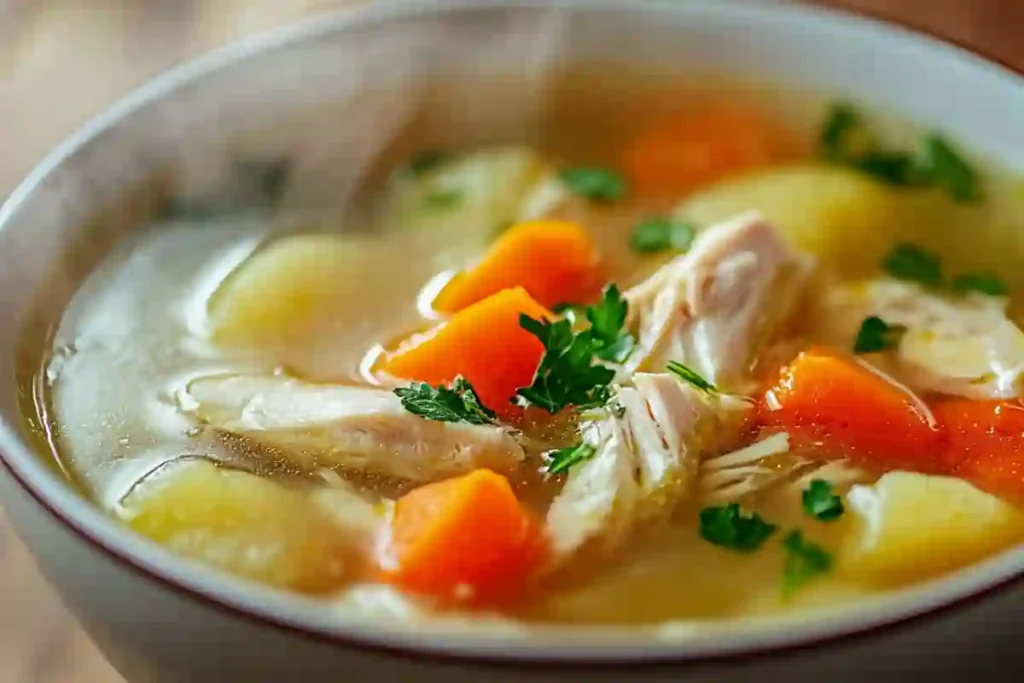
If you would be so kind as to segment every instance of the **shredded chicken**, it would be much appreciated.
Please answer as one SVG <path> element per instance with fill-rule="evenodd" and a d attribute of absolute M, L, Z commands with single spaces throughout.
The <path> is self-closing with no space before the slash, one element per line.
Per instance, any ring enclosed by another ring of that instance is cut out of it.
<path fill-rule="evenodd" d="M 791 315 L 810 269 L 809 258 L 788 247 L 777 230 L 755 213 L 747 213 L 709 228 L 699 236 L 690 252 L 674 259 L 625 294 L 629 304 L 628 325 L 638 339 L 638 348 L 627 364 L 623 378 L 638 369 L 661 370 L 669 360 L 682 362 L 719 387 L 732 391 L 742 391 L 757 350 L 769 341 Z"/>
<path fill-rule="evenodd" d="M 705 393 L 667 374 L 639 373 L 633 379 L 633 385 L 620 388 L 615 399 L 622 410 L 607 409 L 602 417 L 585 424 L 583 430 L 584 441 L 596 449 L 594 455 L 571 470 L 565 485 L 549 510 L 547 523 L 556 558 L 565 557 L 589 543 L 600 545 L 605 552 L 615 549 L 640 523 L 669 516 L 678 503 L 691 492 L 702 455 L 722 446 L 735 437 L 749 403 L 736 397 Z"/>
<path fill-rule="evenodd" d="M 980 294 L 949 296 L 928 290 L 918 284 L 889 279 L 878 279 L 863 283 L 834 287 L 823 298 L 823 310 L 817 318 L 822 322 L 821 336 L 830 343 L 852 348 L 863 319 L 875 315 L 890 325 L 902 325 L 907 328 L 894 351 L 872 356 L 871 362 L 910 388 L 919 391 L 930 391 L 976 399 L 1015 397 L 1019 394 L 1021 373 L 1024 369 L 1024 333 L 1008 318 L 1008 299 Z"/>
<path fill-rule="evenodd" d="M 303 468 L 333 467 L 379 474 L 422 482 L 458 475 L 482 467 L 508 472 L 524 459 L 524 451 L 510 433 L 496 426 L 441 422 L 424 419 L 405 410 L 394 392 L 377 388 L 311 384 L 288 378 L 226 375 L 194 379 L 179 397 L 181 408 L 218 430 L 246 437 L 274 449 Z"/>

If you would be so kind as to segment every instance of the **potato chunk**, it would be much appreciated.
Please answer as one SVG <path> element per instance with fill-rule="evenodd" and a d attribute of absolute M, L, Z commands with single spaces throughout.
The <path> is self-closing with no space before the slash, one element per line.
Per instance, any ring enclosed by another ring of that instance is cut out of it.
<path fill-rule="evenodd" d="M 838 558 L 838 569 L 851 578 L 876 585 L 895 586 L 930 577 L 975 562 L 1019 539 L 1024 539 L 1024 514 L 1009 504 L 959 479 L 904 472 L 890 472 L 872 486 L 854 486 L 848 495 L 850 533 L 846 536 Z"/>
<path fill-rule="evenodd" d="M 178 553 L 250 579 L 280 587 L 307 592 L 325 592 L 353 579 L 358 568 L 360 546 L 366 540 L 334 521 L 328 509 L 302 492 L 246 472 L 218 467 L 207 461 L 196 460 L 170 466 L 170 471 L 141 484 L 124 501 L 123 516 L 132 529 Z"/>

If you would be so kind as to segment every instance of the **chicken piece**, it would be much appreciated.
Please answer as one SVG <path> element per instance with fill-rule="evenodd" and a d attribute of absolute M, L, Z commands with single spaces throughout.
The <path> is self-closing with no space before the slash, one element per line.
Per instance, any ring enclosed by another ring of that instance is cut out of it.
<path fill-rule="evenodd" d="M 822 297 L 819 334 L 826 342 L 852 349 L 863 319 L 875 315 L 891 326 L 898 325 L 907 328 L 895 350 L 869 356 L 873 364 L 914 390 L 941 393 L 975 399 L 1002 399 L 1016 397 L 1020 390 L 1020 377 L 1024 367 L 1024 334 L 1007 316 L 1007 298 L 974 293 L 960 296 L 940 294 L 913 283 L 884 278 L 832 288 Z"/>
<path fill-rule="evenodd" d="M 619 407 L 606 408 L 599 419 L 585 423 L 583 430 L 584 442 L 595 448 L 594 455 L 571 469 L 564 487 L 549 509 L 547 523 L 556 562 L 592 541 L 607 552 L 621 544 L 633 529 L 651 519 L 667 517 L 692 490 L 699 461 L 706 454 L 722 448 L 739 434 L 749 403 L 734 396 L 706 393 L 667 374 L 639 373 L 633 379 L 633 386 L 619 388 L 615 399 Z"/>
<path fill-rule="evenodd" d="M 179 397 L 180 407 L 216 429 L 249 438 L 274 449 L 303 468 L 336 467 L 424 482 L 455 476 L 484 466 L 501 472 L 513 469 L 524 457 L 523 450 L 510 433 L 497 426 L 430 421 L 405 410 L 395 393 L 381 388 L 310 384 L 290 378 L 222 375 L 193 380 Z"/>
<path fill-rule="evenodd" d="M 775 228 L 754 213 L 747 213 L 711 227 L 700 235 L 689 253 L 676 258 L 625 294 L 629 304 L 628 325 L 638 339 L 638 346 L 624 371 L 627 375 L 638 369 L 661 370 L 669 360 L 682 362 L 719 387 L 732 391 L 743 391 L 757 350 L 769 341 L 790 316 L 810 269 L 810 258 L 789 248 Z"/>

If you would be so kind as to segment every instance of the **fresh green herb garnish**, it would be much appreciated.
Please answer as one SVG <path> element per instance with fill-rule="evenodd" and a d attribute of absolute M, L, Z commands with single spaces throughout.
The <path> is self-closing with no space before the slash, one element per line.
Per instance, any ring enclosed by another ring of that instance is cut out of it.
<path fill-rule="evenodd" d="M 565 473 L 573 466 L 592 457 L 596 452 L 596 447 L 586 443 L 582 443 L 575 446 L 554 450 L 546 454 L 546 463 L 545 468 L 547 473 L 554 475 Z"/>
<path fill-rule="evenodd" d="M 696 233 L 694 226 L 690 222 L 664 217 L 651 217 L 640 222 L 633 229 L 630 236 L 630 245 L 633 251 L 640 253 L 653 253 L 671 249 L 675 251 L 684 252 L 689 249 Z"/>
<path fill-rule="evenodd" d="M 601 302 L 582 311 L 590 326 L 580 330 L 573 329 L 579 324 L 578 309 L 568 308 L 566 317 L 556 321 L 537 320 L 525 315 L 520 316 L 520 325 L 543 343 L 544 352 L 530 387 L 520 388 L 517 392 L 520 401 L 538 406 L 554 414 L 571 405 L 581 409 L 603 406 L 610 398 L 609 386 L 615 375 L 615 370 L 594 362 L 599 361 L 623 362 L 633 347 L 633 338 L 623 327 L 628 312 L 627 303 L 613 284 L 605 290 Z"/>
<path fill-rule="evenodd" d="M 922 182 L 922 177 L 914 158 L 909 154 L 901 152 L 869 151 L 848 162 L 851 166 L 887 184 L 897 186 L 909 186 L 918 184 Z"/>
<path fill-rule="evenodd" d="M 916 282 L 927 287 L 938 288 L 944 285 L 944 277 L 939 257 L 934 253 L 912 244 L 903 243 L 898 245 L 883 259 L 882 268 L 891 275 L 899 279 Z"/>
<path fill-rule="evenodd" d="M 855 354 L 873 353 L 883 351 L 898 346 L 902 337 L 907 331 L 906 325 L 890 325 L 877 316 L 870 316 L 862 321 L 853 349 Z"/>
<path fill-rule="evenodd" d="M 798 588 L 808 581 L 831 570 L 832 566 L 832 557 L 821 547 L 804 539 L 802 533 L 798 530 L 793 530 L 783 538 L 782 545 L 785 555 L 782 594 L 788 597 Z"/>
<path fill-rule="evenodd" d="M 450 161 L 452 157 L 449 153 L 438 150 L 424 150 L 414 155 L 408 162 L 407 167 L 412 174 L 417 176 L 422 175 Z"/>
<path fill-rule="evenodd" d="M 674 361 L 669 361 L 666 366 L 668 371 L 676 375 L 677 377 L 703 391 L 714 393 L 718 391 L 715 385 L 710 382 L 684 364 Z"/>
<path fill-rule="evenodd" d="M 1008 294 L 1008 290 L 1005 284 L 997 278 L 989 274 L 981 273 L 969 273 L 957 276 L 951 281 L 951 288 L 958 293 L 965 294 L 973 292 L 977 292 L 992 296 L 1004 296 Z"/>
<path fill-rule="evenodd" d="M 844 512 L 844 507 L 841 498 L 834 493 L 832 485 L 827 481 L 820 479 L 814 479 L 802 493 L 802 503 L 804 511 L 810 516 L 822 522 L 829 522 L 838 519 Z"/>
<path fill-rule="evenodd" d="M 930 134 L 923 139 L 917 161 L 921 174 L 928 178 L 933 184 L 943 188 L 957 201 L 970 202 L 979 200 L 981 196 L 977 174 L 951 145 L 948 141 L 938 134 Z"/>
<path fill-rule="evenodd" d="M 623 178 L 619 173 L 607 169 L 587 167 L 564 169 L 560 175 L 562 183 L 576 194 L 585 198 L 602 201 L 611 201 L 620 199 L 625 193 L 626 186 Z"/>
<path fill-rule="evenodd" d="M 699 518 L 700 526 L 699 532 L 703 539 L 717 546 L 741 552 L 750 552 L 756 550 L 777 529 L 776 525 L 768 523 L 755 513 L 744 515 L 737 503 L 731 503 L 726 506 L 708 507 L 701 510 Z"/>
<path fill-rule="evenodd" d="M 423 202 L 424 207 L 430 209 L 445 209 L 454 207 L 461 203 L 464 197 L 463 192 L 457 189 L 443 189 L 431 192 L 424 197 Z"/>
<path fill-rule="evenodd" d="M 413 383 L 408 387 L 394 389 L 394 393 L 400 397 L 403 407 L 409 412 L 431 420 L 446 422 L 465 422 L 477 425 L 496 423 L 496 414 L 481 403 L 479 398 L 471 384 L 459 375 L 450 388 L 442 386 L 433 387 L 425 383 Z"/>
<path fill-rule="evenodd" d="M 849 138 L 861 125 L 860 117 L 854 108 L 847 103 L 837 103 L 831 108 L 821 132 L 819 139 L 819 145 L 825 158 L 831 161 L 842 162 L 849 153 Z"/>

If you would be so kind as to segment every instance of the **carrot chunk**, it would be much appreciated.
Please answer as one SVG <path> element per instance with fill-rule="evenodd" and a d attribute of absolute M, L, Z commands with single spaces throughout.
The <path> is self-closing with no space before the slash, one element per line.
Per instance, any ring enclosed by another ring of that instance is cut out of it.
<path fill-rule="evenodd" d="M 521 591 L 543 557 L 544 546 L 538 524 L 518 501 L 509 483 L 504 477 L 489 470 L 481 469 L 460 477 L 426 485 L 411 491 L 396 502 L 391 529 L 391 549 L 394 566 L 385 569 L 386 578 L 405 590 L 445 598 L 459 598 L 477 601 L 495 601 L 510 597 Z"/>
<path fill-rule="evenodd" d="M 947 436 L 945 455 L 946 466 L 953 475 L 966 479 L 980 488 L 996 495 L 1009 495 L 1024 500 L 1024 406 L 1018 400 L 950 400 L 935 404 L 932 409 L 936 419 L 944 428 Z"/>
<path fill-rule="evenodd" d="M 396 377 L 426 382 L 432 385 L 449 384 L 460 374 L 472 384 L 483 404 L 500 414 L 507 415 L 514 411 L 511 402 L 518 388 L 530 385 L 544 351 L 543 343 L 520 326 L 519 318 L 522 313 L 537 319 L 551 317 L 549 311 L 538 303 L 521 287 L 501 291 L 464 309 L 423 337 L 411 341 L 385 358 L 381 370 Z"/>
<path fill-rule="evenodd" d="M 935 425 L 926 406 L 913 395 L 855 359 L 813 348 L 802 353 L 781 373 L 778 381 L 766 394 L 759 411 L 762 423 L 787 430 L 798 443 L 811 443 L 883 469 L 902 469 L 930 473 L 942 471 L 942 433 Z"/>
<path fill-rule="evenodd" d="M 622 165 L 634 190 L 646 195 L 675 196 L 734 173 L 767 165 L 776 155 L 777 144 L 765 121 L 752 112 L 729 106 L 713 106 L 659 121 L 638 136 L 624 152 Z"/>
<path fill-rule="evenodd" d="M 458 311 L 504 289 L 521 286 L 539 303 L 549 307 L 565 303 L 591 303 L 599 296 L 604 279 L 597 250 L 588 233 L 578 225 L 569 221 L 537 220 L 514 225 L 501 236 L 476 266 L 460 274 L 439 294 L 434 303 L 437 310 L 450 313 Z"/>

